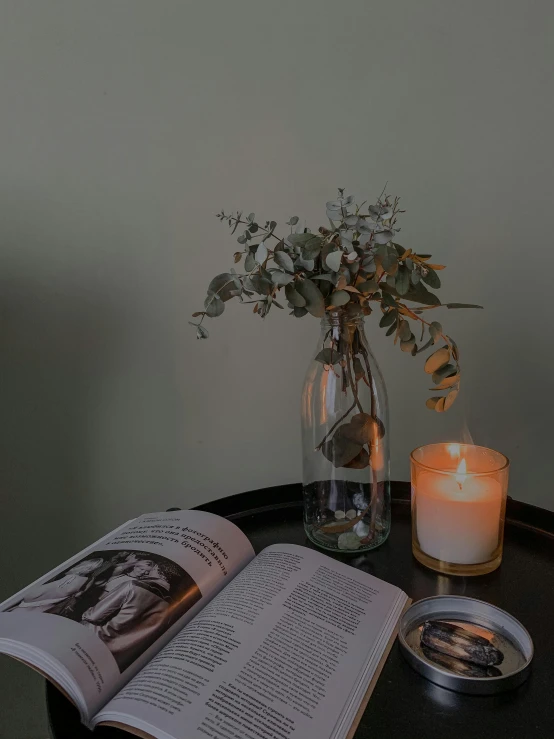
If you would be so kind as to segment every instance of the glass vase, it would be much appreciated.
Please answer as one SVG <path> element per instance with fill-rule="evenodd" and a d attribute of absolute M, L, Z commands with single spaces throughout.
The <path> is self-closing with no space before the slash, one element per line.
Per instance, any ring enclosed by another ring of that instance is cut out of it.
<path fill-rule="evenodd" d="M 304 509 L 304 524 L 307 535 L 312 542 L 323 549 L 352 553 L 374 549 L 385 541 L 390 531 L 390 469 L 387 395 L 384 380 L 366 339 L 363 314 L 351 317 L 343 310 L 327 312 L 321 323 L 321 334 L 306 375 L 302 397 L 303 493 Z"/>

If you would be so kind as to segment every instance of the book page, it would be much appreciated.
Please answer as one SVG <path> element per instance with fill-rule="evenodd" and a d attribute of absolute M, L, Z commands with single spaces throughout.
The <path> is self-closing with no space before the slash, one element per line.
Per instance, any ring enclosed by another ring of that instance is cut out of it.
<path fill-rule="evenodd" d="M 134 675 L 228 582 L 253 558 L 254 552 L 248 540 L 236 526 L 223 518 L 202 511 L 175 511 L 141 516 L 115 531 L 0 605 L 0 651 L 32 664 L 52 679 L 71 697 L 87 720 Z"/>
<path fill-rule="evenodd" d="M 94 723 L 109 722 L 130 726 L 161 739 L 258 739 L 262 737 L 317 739 L 345 735 L 366 690 L 407 597 L 397 588 L 312 550 L 294 545 L 274 545 L 264 550 L 204 609 L 97 716 Z"/>

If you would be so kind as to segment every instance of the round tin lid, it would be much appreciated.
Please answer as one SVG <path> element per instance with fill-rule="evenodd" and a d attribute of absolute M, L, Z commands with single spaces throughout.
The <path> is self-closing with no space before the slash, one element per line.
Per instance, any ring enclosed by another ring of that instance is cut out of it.
<path fill-rule="evenodd" d="M 522 624 L 505 611 L 485 602 L 466 597 L 445 595 L 427 598 L 414 603 L 402 616 L 399 629 L 399 643 L 404 656 L 413 668 L 427 679 L 443 687 L 460 692 L 474 694 L 494 694 L 517 687 L 528 677 L 533 656 L 533 643 L 529 634 Z"/>

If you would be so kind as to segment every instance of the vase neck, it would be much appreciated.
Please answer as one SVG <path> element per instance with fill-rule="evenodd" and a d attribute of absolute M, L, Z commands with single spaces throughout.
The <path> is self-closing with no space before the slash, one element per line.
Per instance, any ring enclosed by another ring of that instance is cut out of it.
<path fill-rule="evenodd" d="M 364 315 L 350 316 L 343 311 L 327 311 L 321 322 L 321 328 L 322 336 L 326 339 L 330 339 L 337 341 L 341 338 L 351 337 L 347 341 L 351 341 L 354 335 L 365 338 L 364 329 Z"/>

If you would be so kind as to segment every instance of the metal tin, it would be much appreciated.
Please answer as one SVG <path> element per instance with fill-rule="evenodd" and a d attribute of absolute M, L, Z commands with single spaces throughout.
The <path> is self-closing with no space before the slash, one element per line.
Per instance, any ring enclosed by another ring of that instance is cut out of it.
<path fill-rule="evenodd" d="M 417 601 L 405 612 L 400 621 L 399 636 L 400 647 L 409 664 L 425 678 L 447 689 L 470 694 L 491 695 L 515 688 L 525 681 L 529 675 L 534 651 L 531 637 L 521 623 L 507 612 L 483 601 L 461 596 L 440 595 Z M 422 626 L 425 622 L 435 620 L 453 623 L 486 638 L 504 654 L 504 661 L 493 671 L 502 673 L 497 676 L 476 677 L 458 674 L 454 671 L 436 663 L 424 655 L 420 642 Z"/>

